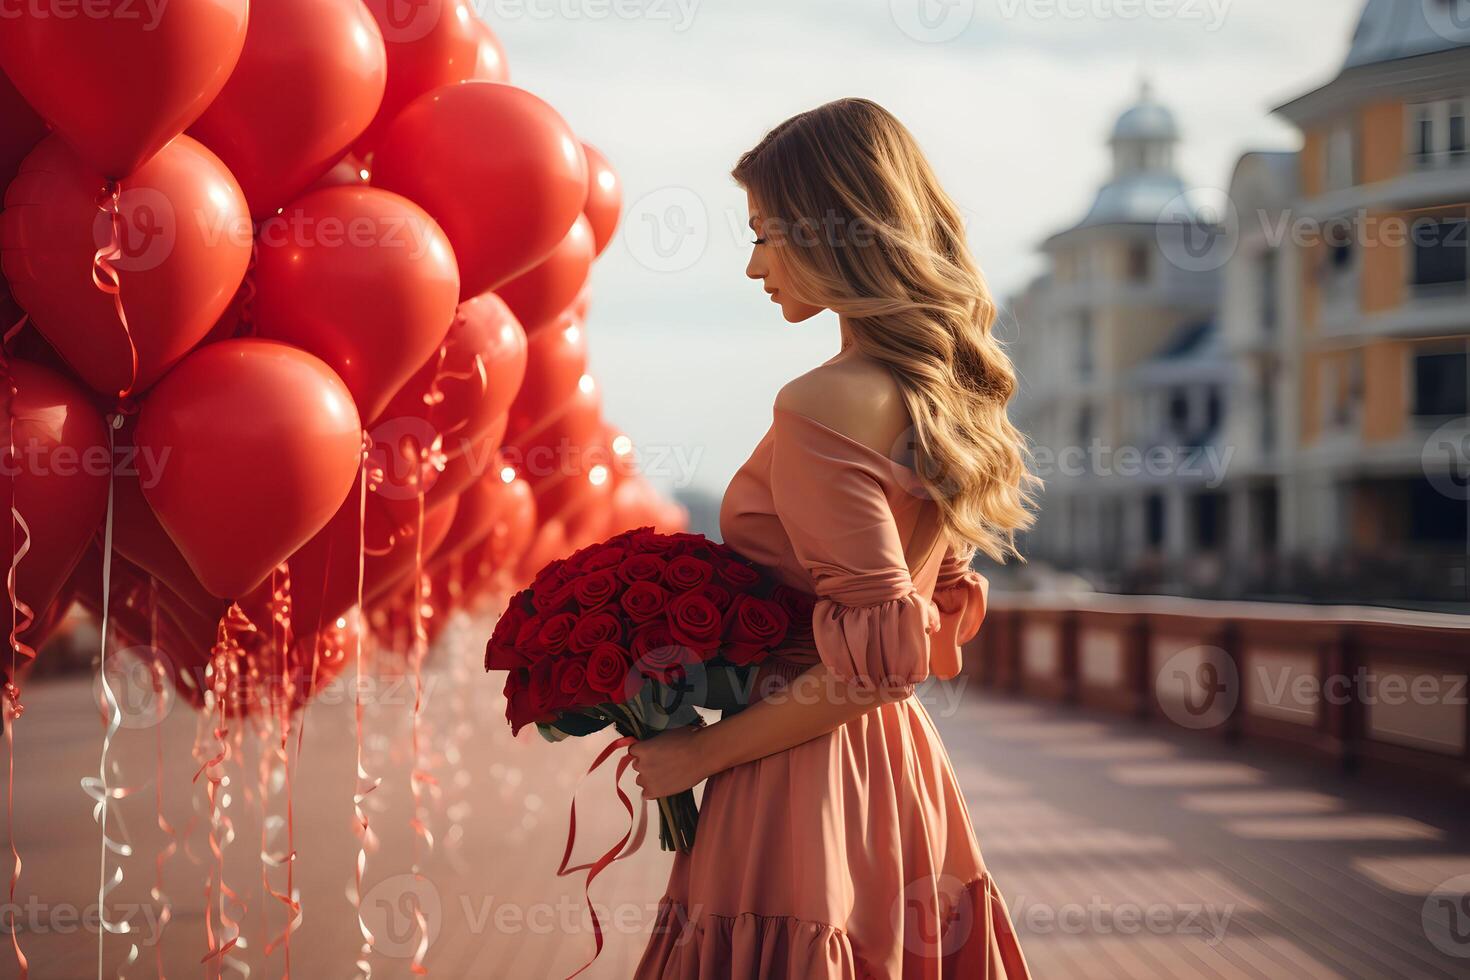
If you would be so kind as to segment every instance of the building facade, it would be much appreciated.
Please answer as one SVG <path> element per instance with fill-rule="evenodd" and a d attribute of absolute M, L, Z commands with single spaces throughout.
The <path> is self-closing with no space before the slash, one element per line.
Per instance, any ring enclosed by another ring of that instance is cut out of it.
<path fill-rule="evenodd" d="M 1296 250 L 1291 344 L 1299 361 L 1294 405 L 1297 432 L 1285 519 L 1289 549 L 1303 559 L 1298 571 L 1312 591 L 1451 601 L 1467 599 L 1466 562 L 1470 500 L 1463 468 L 1470 457 L 1470 180 L 1465 124 L 1470 101 L 1470 0 L 1369 0 L 1342 70 L 1335 80 L 1277 109 L 1303 132 L 1289 247 Z"/>
<path fill-rule="evenodd" d="M 1041 518 L 1026 539 L 1027 556 L 1083 573 L 1099 588 L 1151 588 L 1164 566 L 1197 561 L 1200 524 L 1207 542 L 1216 535 L 1218 510 L 1200 501 L 1210 480 L 1204 453 L 1220 434 L 1225 413 L 1225 365 L 1211 353 L 1219 343 L 1215 321 L 1221 271 L 1207 262 L 1188 261 L 1197 240 L 1215 241 L 1220 230 L 1206 220 L 1174 164 L 1180 133 L 1173 115 L 1145 86 L 1137 102 L 1121 115 L 1111 131 L 1112 172 L 1081 221 L 1049 237 L 1042 246 L 1048 267 L 1011 306 L 1017 326 L 1012 348 L 1022 384 L 1014 415 L 1033 441 L 1036 472 L 1045 480 Z"/>
<path fill-rule="evenodd" d="M 1041 519 L 1026 541 L 1027 557 L 1081 574 L 1097 588 L 1186 594 L 1426 603 L 1470 601 L 1470 422 L 1470 161 L 1465 128 L 1470 99 L 1470 0 L 1369 0 L 1338 77 L 1276 110 L 1303 133 L 1300 153 L 1248 153 L 1237 163 L 1217 225 L 1200 213 L 1171 164 L 1179 133 L 1171 115 L 1146 92 L 1113 129 L 1114 171 L 1087 217 L 1044 243 L 1049 269 L 1014 301 L 1015 351 L 1024 389 L 1015 413 L 1037 449 L 1037 471 L 1046 480 Z M 1124 464 L 1123 452 L 1154 460 L 1141 471 Z M 1061 463 L 1067 452 L 1088 462 L 1081 469 Z M 1077 452 L 1100 443 L 1113 455 Z"/>

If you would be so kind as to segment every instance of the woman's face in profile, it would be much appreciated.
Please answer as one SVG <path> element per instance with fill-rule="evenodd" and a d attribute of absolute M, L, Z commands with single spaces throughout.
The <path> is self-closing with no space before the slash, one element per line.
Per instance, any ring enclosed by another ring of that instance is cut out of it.
<path fill-rule="evenodd" d="M 760 281 L 772 300 L 780 306 L 785 319 L 792 323 L 803 322 L 823 311 L 823 307 L 805 302 L 795 295 L 787 277 L 782 257 L 783 250 L 792 246 L 789 236 L 782 234 L 780 228 L 768 227 L 753 199 L 748 197 L 749 226 L 754 234 L 754 247 L 747 269 L 747 277 Z"/>

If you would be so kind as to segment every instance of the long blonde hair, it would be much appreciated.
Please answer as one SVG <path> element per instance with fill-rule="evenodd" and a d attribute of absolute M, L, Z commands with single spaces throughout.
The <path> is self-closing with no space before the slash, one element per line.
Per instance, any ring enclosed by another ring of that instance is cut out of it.
<path fill-rule="evenodd" d="M 1014 367 L 992 330 L 997 309 L 969 249 L 960 210 L 943 190 L 912 134 L 888 111 L 867 99 L 842 99 L 787 119 L 742 157 L 731 175 L 757 202 L 768 238 L 772 227 L 792 229 L 779 237 L 804 247 L 782 248 L 781 261 L 801 300 L 845 315 L 857 350 L 891 369 L 913 421 L 915 469 L 940 507 L 941 531 L 968 556 L 978 549 L 997 561 L 1016 555 L 1015 535 L 1033 522 L 1031 487 L 1040 483 L 1027 469 L 1025 437 L 1011 424 L 1005 409 L 1016 388 Z"/>

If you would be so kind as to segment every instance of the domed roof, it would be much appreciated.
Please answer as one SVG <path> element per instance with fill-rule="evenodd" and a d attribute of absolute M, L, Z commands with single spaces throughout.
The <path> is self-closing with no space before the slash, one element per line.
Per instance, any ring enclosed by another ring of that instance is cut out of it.
<path fill-rule="evenodd" d="M 1197 210 L 1182 179 L 1171 173 L 1155 173 L 1133 176 L 1108 183 L 1100 189 L 1090 210 L 1077 227 L 1113 224 L 1158 224 L 1193 220 Z"/>
<path fill-rule="evenodd" d="M 1470 0 L 1368 0 L 1359 21 L 1344 68 L 1355 68 L 1470 45 Z"/>
<path fill-rule="evenodd" d="M 1179 130 L 1172 112 L 1154 99 L 1151 84 L 1144 82 L 1141 89 L 1139 101 L 1123 113 L 1115 124 L 1111 138 L 1113 142 L 1122 140 L 1175 142 L 1180 138 Z"/>

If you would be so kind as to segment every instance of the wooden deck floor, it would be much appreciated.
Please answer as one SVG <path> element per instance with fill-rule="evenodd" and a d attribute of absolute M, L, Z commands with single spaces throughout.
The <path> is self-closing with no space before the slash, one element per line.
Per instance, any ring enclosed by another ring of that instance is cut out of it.
<path fill-rule="evenodd" d="M 934 709 L 967 796 L 980 840 L 1037 978 L 1406 978 L 1470 976 L 1465 896 L 1470 876 L 1470 819 L 1450 805 L 1350 783 L 1306 765 L 1124 722 L 970 693 L 951 714 Z M 410 689 L 380 684 L 369 698 L 367 768 L 384 781 L 366 800 L 381 845 L 367 860 L 364 909 L 379 946 L 370 958 L 374 977 L 410 977 L 421 908 L 430 929 L 426 965 L 434 977 L 563 978 L 591 955 L 592 937 L 576 882 L 551 875 L 561 852 L 569 795 L 601 740 L 551 747 L 530 733 L 513 741 L 500 720 L 494 683 L 434 674 L 423 714 L 429 741 L 440 746 L 458 724 L 457 757 L 434 760 L 440 800 L 427 807 L 436 842 L 416 878 L 408 771 Z M 79 780 L 97 771 L 101 727 L 88 682 L 35 682 L 24 692 L 27 709 L 16 730 L 16 841 L 25 865 L 12 904 L 35 979 L 97 976 L 97 930 L 78 923 L 95 917 L 100 837 Z M 159 956 L 169 977 L 205 973 L 204 887 L 212 862 L 201 783 L 193 784 L 196 721 L 186 707 L 175 707 L 160 728 L 142 724 L 144 704 L 114 742 L 123 782 L 136 790 L 114 808 L 136 849 L 106 905 L 136 933 L 105 938 L 105 974 L 112 977 L 136 940 L 140 957 L 123 975 L 156 976 Z M 343 686 L 311 710 L 295 786 L 296 881 L 305 914 L 291 941 L 291 971 L 300 977 L 351 978 L 360 941 L 349 893 L 357 847 L 352 826 L 354 731 L 351 697 Z M 236 838 L 225 848 L 225 882 L 240 895 L 246 948 L 234 952 L 256 978 L 283 974 L 284 951 L 263 948 L 284 927 L 285 907 L 264 892 L 256 751 L 233 761 L 230 809 Z M 593 886 L 609 944 L 589 977 L 626 977 L 641 950 L 669 862 L 650 845 Z M 579 798 L 584 855 L 606 846 L 622 831 L 609 773 L 601 773 Z M 164 863 L 164 890 L 173 902 L 173 919 L 157 941 L 156 905 L 148 899 L 158 857 L 170 839 L 155 824 L 155 754 L 162 736 L 164 811 L 184 846 Z M 0 978 L 17 975 L 7 944 L 0 951 Z"/>

